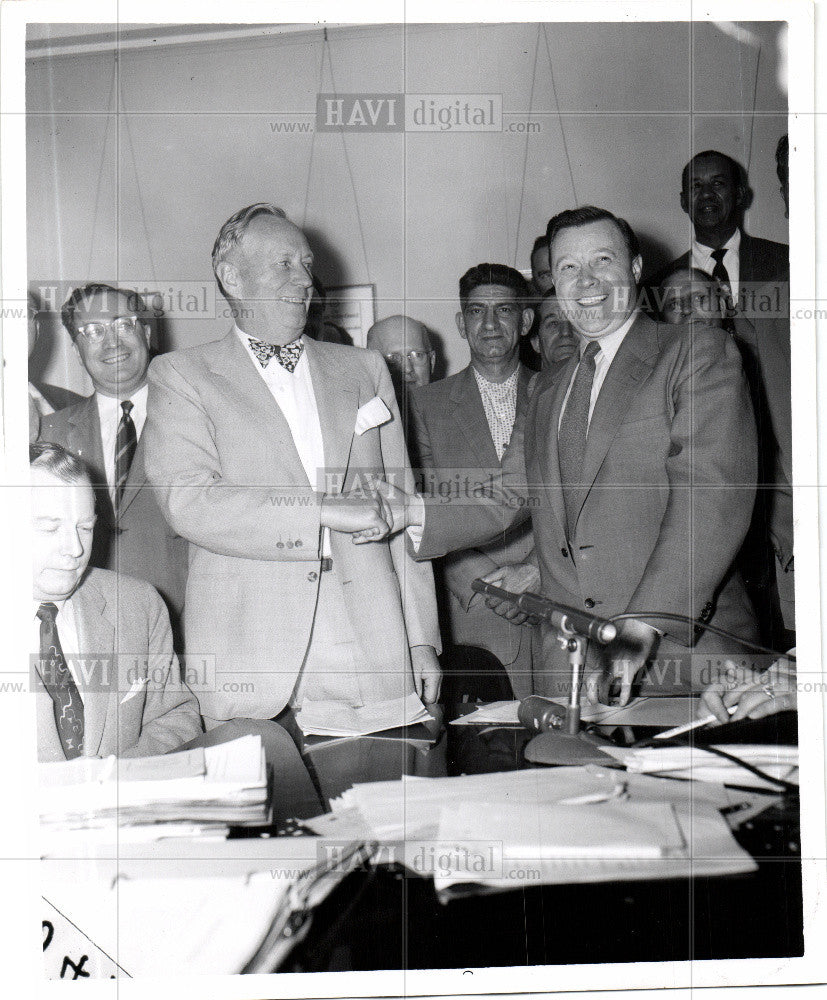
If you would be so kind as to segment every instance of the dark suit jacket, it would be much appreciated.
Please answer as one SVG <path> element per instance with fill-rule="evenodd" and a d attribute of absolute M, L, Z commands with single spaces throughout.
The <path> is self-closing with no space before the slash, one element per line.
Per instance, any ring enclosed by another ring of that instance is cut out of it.
<path fill-rule="evenodd" d="M 75 405 L 42 418 L 40 440 L 59 444 L 83 459 L 92 476 L 98 517 L 93 546 L 92 565 L 131 575 L 147 581 L 159 591 L 167 604 L 174 627 L 178 625 L 183 608 L 186 583 L 188 550 L 187 542 L 169 526 L 156 499 L 156 492 L 148 482 L 144 466 L 144 442 L 142 433 L 130 470 L 119 515 L 115 514 L 107 486 L 96 398 L 94 394 Z"/>
<path fill-rule="evenodd" d="M 789 245 L 750 236 L 742 230 L 739 254 L 739 287 L 752 286 L 778 280 L 789 273 Z M 692 263 L 692 254 L 690 249 L 653 275 L 645 280 L 645 285 L 651 296 L 651 290 L 656 290 L 668 272 L 677 267 L 690 267 Z M 654 298 L 650 298 L 650 304 L 654 306 L 658 300 Z"/>
<path fill-rule="evenodd" d="M 55 410 L 59 410 L 83 401 L 85 397 L 68 389 L 61 387 L 39 382 L 32 382 L 35 387 Z"/>
<path fill-rule="evenodd" d="M 79 644 L 80 689 L 84 704 L 84 757 L 116 755 L 134 757 L 167 753 L 197 736 L 202 730 L 198 701 L 181 679 L 178 661 L 173 651 L 170 623 L 161 598 L 143 581 L 97 569 L 90 569 L 71 598 Z M 36 679 L 39 760 L 65 760 L 54 721 L 53 704 L 43 685 Z"/>
<path fill-rule="evenodd" d="M 448 486 L 466 479 L 488 481 L 492 470 L 499 473 L 500 464 L 491 435 L 473 368 L 469 366 L 458 374 L 417 389 L 411 394 L 413 448 L 419 456 L 426 491 L 432 474 L 435 487 L 440 480 Z M 478 596 L 469 612 L 469 604 L 474 596 L 470 583 L 476 578 L 507 563 L 524 562 L 533 553 L 533 537 L 529 523 L 503 530 L 499 537 L 485 544 L 450 554 L 444 560 L 443 575 L 449 594 L 446 610 L 454 643 L 475 645 L 489 649 L 505 665 L 512 664 L 519 654 L 521 642 L 531 642 L 528 630 L 511 624 L 488 609 Z M 528 385 L 533 373 L 521 364 L 518 377 L 517 414 L 524 413 L 528 402 Z"/>
<path fill-rule="evenodd" d="M 756 441 L 752 409 L 737 346 L 723 331 L 709 328 L 694 329 L 658 324 L 640 314 L 618 350 L 594 408 L 586 447 L 580 512 L 569 543 L 557 450 L 557 430 L 562 404 L 578 358 L 538 376 L 523 428 L 516 427 L 503 462 L 501 489 L 489 502 L 428 505 L 419 558 L 433 558 L 486 539 L 501 531 L 503 523 L 531 514 L 544 592 L 551 599 L 608 617 L 621 613 L 667 612 L 717 624 L 748 640 L 756 635 L 754 616 L 740 580 L 730 569 L 749 526 L 755 495 Z M 697 679 L 705 657 L 686 657 L 687 647 L 717 652 L 737 649 L 737 645 L 688 624 L 651 619 L 665 634 L 658 655 L 681 654 L 681 681 Z M 565 674 L 564 653 L 550 649 L 548 666 Z"/>

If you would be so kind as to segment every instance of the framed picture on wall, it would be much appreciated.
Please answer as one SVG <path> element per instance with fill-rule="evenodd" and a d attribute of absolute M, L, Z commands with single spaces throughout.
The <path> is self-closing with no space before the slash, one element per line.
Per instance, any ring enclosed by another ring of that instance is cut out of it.
<path fill-rule="evenodd" d="M 372 283 L 361 285 L 346 285 L 327 288 L 327 292 L 324 319 L 326 323 L 332 323 L 341 328 L 349 335 L 354 346 L 365 347 L 368 330 L 376 320 L 375 287 Z"/>

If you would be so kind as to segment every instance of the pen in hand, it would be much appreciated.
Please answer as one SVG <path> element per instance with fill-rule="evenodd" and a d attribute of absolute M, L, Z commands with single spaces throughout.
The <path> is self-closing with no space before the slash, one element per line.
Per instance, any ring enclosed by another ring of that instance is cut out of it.
<path fill-rule="evenodd" d="M 713 713 L 689 723 L 657 734 L 652 739 L 664 739 L 671 738 L 710 724 L 717 721 L 716 717 Z M 728 713 L 731 715 L 735 712 L 738 706 L 735 704 L 727 708 Z"/>

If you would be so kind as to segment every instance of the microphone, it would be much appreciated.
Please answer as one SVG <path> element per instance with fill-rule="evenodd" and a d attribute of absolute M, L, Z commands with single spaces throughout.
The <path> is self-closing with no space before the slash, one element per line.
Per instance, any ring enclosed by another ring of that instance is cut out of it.
<path fill-rule="evenodd" d="M 525 613 L 549 622 L 553 626 L 564 633 L 573 632 L 603 644 L 607 644 L 614 640 L 617 634 L 617 628 L 613 622 L 572 607 L 553 601 L 531 592 L 515 594 L 479 579 L 475 579 L 471 585 L 475 592 L 509 601 Z"/>

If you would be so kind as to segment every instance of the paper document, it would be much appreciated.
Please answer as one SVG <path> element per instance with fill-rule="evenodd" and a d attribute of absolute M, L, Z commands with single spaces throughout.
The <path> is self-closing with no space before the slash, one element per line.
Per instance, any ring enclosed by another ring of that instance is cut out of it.
<path fill-rule="evenodd" d="M 584 703 L 581 707 L 581 720 L 586 723 L 651 726 L 678 726 L 692 721 L 695 716 L 697 699 L 690 697 L 647 697 L 636 698 L 628 705 L 621 708 L 617 706 L 595 705 Z M 452 721 L 451 725 L 490 724 L 519 725 L 518 713 L 520 701 L 500 701 L 484 705 L 475 710 Z M 565 707 L 565 702 L 559 701 L 560 706 Z"/>
<path fill-rule="evenodd" d="M 304 735 L 339 736 L 361 736 L 433 720 L 416 694 L 412 693 L 405 698 L 376 702 L 358 707 L 348 706 L 336 701 L 316 701 L 305 699 L 296 714 L 296 720 Z"/>

